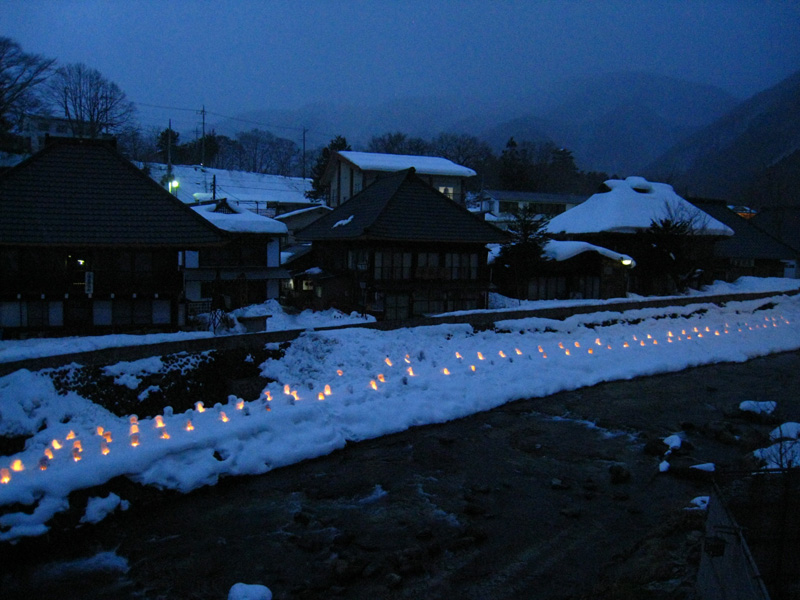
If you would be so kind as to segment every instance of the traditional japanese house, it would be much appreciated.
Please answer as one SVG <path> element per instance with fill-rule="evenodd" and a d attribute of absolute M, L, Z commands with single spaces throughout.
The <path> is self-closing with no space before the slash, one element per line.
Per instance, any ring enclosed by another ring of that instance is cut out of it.
<path fill-rule="evenodd" d="M 0 176 L 0 291 L 0 327 L 4 336 L 102 333 L 134 330 L 173 329 L 185 323 L 183 270 L 180 261 L 184 251 L 224 245 L 225 241 L 219 231 L 149 178 L 115 150 L 113 141 L 80 139 L 51 139 L 50 145 Z"/>
<path fill-rule="evenodd" d="M 404 319 L 431 313 L 482 308 L 486 306 L 489 280 L 486 243 L 501 243 L 507 240 L 507 234 L 484 222 L 418 176 L 412 168 L 379 178 L 345 203 L 295 234 L 298 239 L 312 241 L 312 252 L 294 282 L 295 299 L 317 308 L 336 307 L 346 311 L 356 310 L 386 319 Z"/>

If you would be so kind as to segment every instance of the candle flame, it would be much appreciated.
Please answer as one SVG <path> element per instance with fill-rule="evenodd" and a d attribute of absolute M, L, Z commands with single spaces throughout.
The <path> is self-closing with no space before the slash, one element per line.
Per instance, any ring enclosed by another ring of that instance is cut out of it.
<path fill-rule="evenodd" d="M 499 356 L 505 358 L 506 356 L 506 355 L 501 349 L 499 352 Z"/>
<path fill-rule="evenodd" d="M 673 333 L 670 331 L 668 331 L 667 335 L 670 339 L 671 338 L 673 337 Z"/>
<path fill-rule="evenodd" d="M 588 354 L 593 354 L 593 349 L 591 348 L 588 349 Z"/>
<path fill-rule="evenodd" d="M 135 424 L 138 423 L 138 417 L 135 415 L 131 415 L 129 421 L 131 424 Z"/>
<path fill-rule="evenodd" d="M 134 434 L 130 436 L 130 442 L 131 446 L 136 447 L 139 445 L 139 436 L 138 434 Z"/>
<path fill-rule="evenodd" d="M 229 420 L 228 416 L 226 415 L 224 411 L 221 411 L 220 413 L 220 417 L 219 417 L 222 422 L 228 422 Z"/>
<path fill-rule="evenodd" d="M 522 355 L 523 353 L 520 349 L 516 348 L 515 347 L 515 351 L 517 355 Z"/>
<path fill-rule="evenodd" d="M 11 478 L 9 470 L 5 468 L 1 468 L 3 469 L 0 469 L 0 484 L 7 484 L 10 482 Z"/>
<path fill-rule="evenodd" d="M 82 452 L 82 445 L 80 441 L 81 440 L 75 440 L 73 446 L 74 449 L 80 452 Z"/>
<path fill-rule="evenodd" d="M 239 400 L 236 404 L 236 409 L 239 410 L 243 410 L 244 406 L 244 400 Z"/>
<path fill-rule="evenodd" d="M 11 466 L 11 470 L 16 472 L 20 472 L 24 470 L 24 466 L 21 460 L 17 459 L 12 462 Z"/>
<path fill-rule="evenodd" d="M 81 454 L 79 450 L 78 449 L 74 449 L 72 453 L 72 457 L 75 462 L 77 462 L 81 460 Z"/>
<path fill-rule="evenodd" d="M 340 376 L 344 375 L 343 374 L 343 371 L 340 369 L 337 370 L 337 375 Z"/>
<path fill-rule="evenodd" d="M 381 383 L 385 383 L 385 378 L 383 374 L 378 374 L 378 379 Z"/>
<path fill-rule="evenodd" d="M 629 347 L 629 343 L 627 341 L 625 342 L 624 342 L 623 346 L 624 348 L 628 348 Z"/>
<path fill-rule="evenodd" d="M 443 369 L 443 374 L 445 375 L 449 375 L 450 373 L 450 371 L 446 368 Z"/>
<path fill-rule="evenodd" d="M 634 335 L 632 336 L 634 341 L 638 341 L 638 337 L 637 339 L 636 335 Z"/>
<path fill-rule="evenodd" d="M 330 395 L 333 393 L 329 384 L 326 384 L 324 388 L 324 394 L 326 395 Z"/>
<path fill-rule="evenodd" d="M 393 364 L 389 357 L 386 357 L 384 362 L 389 366 L 393 366 Z"/>
<path fill-rule="evenodd" d="M 410 358 L 408 354 L 404 357 L 404 361 L 408 364 L 410 364 Z"/>
<path fill-rule="evenodd" d="M 602 344 L 599 337 L 597 339 L 596 337 L 595 344 L 601 346 L 599 345 L 603 345 Z"/>
<path fill-rule="evenodd" d="M 545 353 L 543 353 L 542 356 L 542 358 L 546 359 L 547 358 L 547 354 Z"/>
<path fill-rule="evenodd" d="M 612 346 L 609 344 L 607 347 L 608 350 L 612 350 Z"/>
<path fill-rule="evenodd" d="M 645 346 L 645 341 L 643 340 L 640 341 L 640 346 Z"/>
<path fill-rule="evenodd" d="M 477 356 L 479 360 L 484 360 L 484 357 L 481 352 L 477 352 Z"/>
<path fill-rule="evenodd" d="M 370 382 L 370 386 L 373 390 L 377 390 L 378 388 L 377 384 L 375 380 L 371 380 Z"/>
<path fill-rule="evenodd" d="M 318 400 L 322 401 L 323 400 L 325 399 L 325 394 L 322 392 L 321 391 L 318 395 Z"/>
<path fill-rule="evenodd" d="M 163 416 L 159 415 L 155 417 L 155 425 L 153 425 L 157 428 L 161 428 L 165 427 L 164 421 L 163 420 Z"/>
<path fill-rule="evenodd" d="M 578 348 L 580 347 L 580 343 L 577 341 L 575 341 L 574 344 L 575 347 Z"/>
<path fill-rule="evenodd" d="M 198 401 L 195 405 L 195 409 L 198 413 L 202 413 L 206 410 L 202 401 Z"/>
<path fill-rule="evenodd" d="M 475 372 L 476 370 L 476 366 L 474 365 L 470 365 L 470 367 L 471 371 Z"/>
<path fill-rule="evenodd" d="M 129 434 L 132 435 L 136 434 L 140 431 L 139 430 L 138 424 L 132 424 L 130 427 L 130 429 Z"/>
<path fill-rule="evenodd" d="M 49 463 L 48 459 L 43 457 L 44 458 L 41 458 L 38 465 L 40 470 L 45 471 L 43 470 L 47 470 Z"/>
<path fill-rule="evenodd" d="M 170 436 L 166 430 L 164 430 L 161 435 L 160 437 L 163 439 L 170 439 Z"/>
<path fill-rule="evenodd" d="M 651 334 L 647 334 L 647 339 L 652 339 L 652 338 Z"/>
<path fill-rule="evenodd" d="M 272 400 L 272 396 L 270 391 L 269 390 L 265 390 L 264 393 L 264 395 L 267 401 L 271 401 Z"/>
<path fill-rule="evenodd" d="M 52 450 L 50 448 L 46 448 L 44 453 L 47 458 L 52 460 L 54 457 Z"/>
<path fill-rule="evenodd" d="M 559 349 L 564 349 L 564 346 L 562 342 L 559 342 L 558 345 Z"/>
<path fill-rule="evenodd" d="M 658 341 L 654 339 L 653 341 L 653 345 L 658 345 Z"/>
<path fill-rule="evenodd" d="M 295 401 L 299 401 L 300 399 L 297 390 L 293 390 L 291 393 L 292 396 Z"/>
<path fill-rule="evenodd" d="M 414 372 L 412 367 L 408 367 L 407 370 L 409 376 L 415 376 Z"/>
<path fill-rule="evenodd" d="M 74 431 L 70 430 L 66 437 L 67 440 L 71 440 L 76 438 L 76 433 L 75 435 Z"/>
<path fill-rule="evenodd" d="M 542 347 L 540 344 L 538 347 L 538 351 L 539 353 L 543 353 L 544 352 Z"/>
<path fill-rule="evenodd" d="M 104 428 L 102 426 L 98 426 L 96 429 L 96 432 L 98 436 L 102 436 L 104 432 Z"/>
<path fill-rule="evenodd" d="M 113 441 L 112 436 L 110 431 L 105 431 L 103 435 L 104 439 L 106 442 L 110 443 Z"/>
<path fill-rule="evenodd" d="M 570 350 L 568 349 L 565 350 L 565 355 L 568 356 L 570 356 Z"/>
<path fill-rule="evenodd" d="M 101 454 L 103 455 L 107 455 L 111 452 L 108 446 L 104 441 L 102 444 L 101 442 Z"/>
<path fill-rule="evenodd" d="M 284 387 L 284 394 L 289 395 L 291 395 L 291 388 L 289 384 L 285 384 Z"/>
<path fill-rule="evenodd" d="M 194 427 L 191 421 L 192 420 L 187 420 L 185 427 L 185 430 L 188 431 L 193 431 L 194 429 Z"/>
<path fill-rule="evenodd" d="M 455 354 L 456 358 L 461 359 L 463 358 L 461 354 L 459 352 L 455 352 Z"/>
<path fill-rule="evenodd" d="M 56 450 L 58 450 L 62 448 L 62 444 L 57 439 L 53 439 L 52 444 L 53 448 Z"/>

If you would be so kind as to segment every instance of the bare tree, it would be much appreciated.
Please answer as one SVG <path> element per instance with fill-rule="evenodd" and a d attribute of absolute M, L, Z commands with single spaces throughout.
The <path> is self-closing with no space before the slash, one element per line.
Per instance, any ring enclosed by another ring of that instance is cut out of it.
<path fill-rule="evenodd" d="M 45 58 L 39 55 L 26 53 L 16 41 L 6 37 L 0 37 L 0 133 L 8 131 L 26 113 L 40 107 L 40 99 L 36 93 L 37 89 L 48 77 L 51 73 L 55 59 Z"/>
<path fill-rule="evenodd" d="M 49 98 L 70 123 L 73 135 L 81 137 L 95 138 L 104 133 L 116 133 L 133 124 L 135 109 L 134 104 L 128 100 L 124 92 L 114 83 L 105 78 L 100 72 L 81 63 L 77 63 L 60 67 L 48 82 Z"/>

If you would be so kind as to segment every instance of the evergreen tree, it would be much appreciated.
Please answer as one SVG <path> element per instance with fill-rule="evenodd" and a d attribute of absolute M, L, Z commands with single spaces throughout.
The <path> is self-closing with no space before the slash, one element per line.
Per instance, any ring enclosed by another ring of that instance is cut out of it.
<path fill-rule="evenodd" d="M 313 199 L 320 199 L 324 197 L 326 191 L 323 186 L 322 179 L 328 164 L 333 153 L 339 151 L 348 151 L 352 149 L 344 136 L 338 135 L 331 140 L 327 146 L 321 149 L 311 170 L 312 190 L 305 193 L 307 197 Z"/>
<path fill-rule="evenodd" d="M 547 220 L 540 217 L 534 205 L 522 205 L 514 215 L 514 220 L 509 228 L 509 232 L 512 236 L 511 241 L 503 245 L 497 258 L 495 264 L 498 270 L 497 274 L 498 282 L 506 288 L 516 290 L 517 298 L 523 298 L 526 294 L 528 280 L 535 276 L 544 259 L 543 255 L 544 247 L 549 239 L 546 233 Z"/>

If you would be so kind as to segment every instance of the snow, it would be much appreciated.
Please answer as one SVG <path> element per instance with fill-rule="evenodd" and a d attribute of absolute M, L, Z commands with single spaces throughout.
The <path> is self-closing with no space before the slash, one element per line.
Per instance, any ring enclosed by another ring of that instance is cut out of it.
<path fill-rule="evenodd" d="M 546 243 L 543 249 L 543 253 L 546 258 L 557 261 L 562 261 L 567 260 L 585 252 L 595 252 L 613 260 L 620 262 L 624 262 L 626 266 L 634 267 L 636 263 L 630 256 L 612 251 L 605 248 L 584 242 L 576 241 L 561 241 L 551 240 Z"/>
<path fill-rule="evenodd" d="M 345 226 L 352 222 L 354 215 L 351 215 L 345 219 L 337 221 L 337 222 L 332 225 L 331 229 L 333 229 L 341 226 Z"/>
<path fill-rule="evenodd" d="M 216 204 L 207 204 L 209 205 L 193 206 L 192 209 L 216 227 L 224 231 L 238 233 L 253 233 L 279 235 L 284 235 L 288 233 L 288 229 L 285 224 L 270 218 L 256 214 L 247 209 L 232 204 L 228 206 L 235 212 L 231 213 L 215 212 Z"/>
<path fill-rule="evenodd" d="M 733 231 L 727 226 L 698 209 L 676 194 L 669 184 L 648 182 L 643 177 L 629 177 L 624 180 L 608 179 L 605 183 L 611 190 L 607 192 L 594 194 L 584 202 L 550 220 L 546 228 L 549 233 L 577 234 L 606 232 L 631 233 L 648 229 L 653 221 L 690 219 L 695 219 L 692 224 L 694 234 L 733 236 Z M 642 193 L 636 190 L 647 190 Z"/>
<path fill-rule="evenodd" d="M 228 600 L 272 600 L 272 594 L 269 588 L 262 585 L 238 583 L 232 586 L 229 592 Z"/>
<path fill-rule="evenodd" d="M 796 439 L 800 438 L 800 423 L 792 422 L 785 422 L 770 433 L 770 439 L 774 440 L 787 439 Z"/>
<path fill-rule="evenodd" d="M 682 443 L 682 439 L 677 435 L 671 435 L 664 439 L 664 443 L 668 446 L 670 450 L 675 450 L 680 448 Z"/>
<path fill-rule="evenodd" d="M 392 172 L 404 170 L 413 167 L 418 174 L 464 177 L 471 177 L 476 175 L 475 171 L 467 167 L 462 166 L 442 157 L 420 156 L 387 154 L 351 151 L 339 151 L 340 155 L 364 171 L 385 171 Z"/>
<path fill-rule="evenodd" d="M 777 404 L 775 401 L 766 401 L 762 402 L 754 401 L 744 401 L 739 404 L 739 409 L 744 412 L 750 412 L 756 414 L 772 414 L 776 408 Z"/>
<path fill-rule="evenodd" d="M 707 510 L 710 499 L 710 496 L 700 496 L 693 498 L 690 502 L 690 507 L 685 510 Z"/>
<path fill-rule="evenodd" d="M 111 493 L 106 497 L 90 497 L 88 501 L 84 516 L 80 520 L 81 523 L 98 523 L 118 508 L 124 511 L 129 508 L 129 502 L 122 500 L 117 494 Z"/>
<path fill-rule="evenodd" d="M 189 204 L 212 199 L 212 182 L 216 176 L 216 198 L 227 198 L 229 204 L 241 203 L 243 205 L 266 209 L 266 203 L 275 204 L 317 205 L 320 203 L 309 199 L 304 194 L 312 189 L 311 179 L 210 168 L 194 165 L 172 165 L 173 177 L 178 180 L 180 185 L 176 195 L 183 203 Z M 167 164 L 147 163 L 151 179 L 160 184 L 167 172 Z M 135 163 L 141 168 L 144 163 Z"/>
<path fill-rule="evenodd" d="M 693 366 L 726 361 L 741 362 L 765 354 L 800 349 L 800 298 L 777 295 L 765 300 L 731 301 L 722 306 L 701 302 L 684 307 L 649 308 L 619 313 L 611 302 L 588 314 L 575 315 L 562 321 L 535 317 L 497 322 L 495 330 L 477 331 L 467 324 L 449 324 L 384 331 L 359 328 L 306 331 L 288 345 L 282 358 L 268 360 L 259 368 L 271 380 L 258 399 L 202 398 L 206 405 L 175 414 L 167 409 L 158 417 L 116 416 L 73 392 L 60 397 L 46 373 L 19 370 L 0 379 L 0 429 L 29 437 L 22 452 L 0 458 L 0 506 L 12 511 L 0 517 L 0 541 L 45 534 L 53 516 L 69 508 L 71 491 L 95 487 L 122 475 L 142 484 L 185 492 L 218 482 L 219 477 L 262 473 L 342 448 L 347 443 L 398 432 L 414 426 L 444 422 L 487 410 L 520 398 L 534 398 L 608 381 L 681 370 Z M 137 375 L 158 365 L 149 359 L 110 366 L 115 376 Z M 364 501 L 379 501 L 385 491 L 377 485 Z M 769 449 L 764 450 L 764 461 L 770 461 Z"/>

